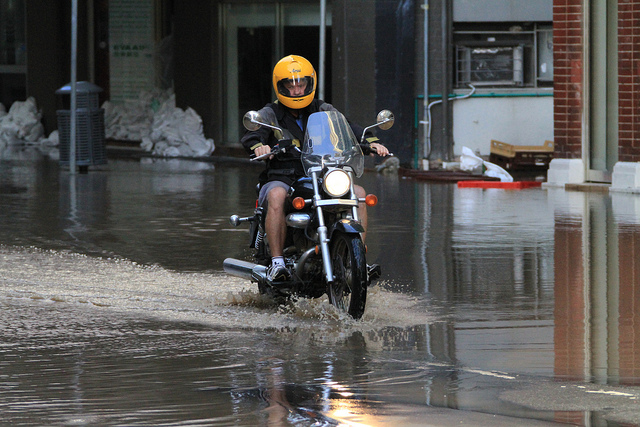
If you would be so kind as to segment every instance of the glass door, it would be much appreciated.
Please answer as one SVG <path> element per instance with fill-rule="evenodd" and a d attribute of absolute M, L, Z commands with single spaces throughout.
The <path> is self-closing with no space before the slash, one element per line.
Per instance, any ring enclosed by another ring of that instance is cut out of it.
<path fill-rule="evenodd" d="M 223 44 L 224 60 L 223 73 L 225 93 L 225 140 L 230 144 L 236 144 L 244 131 L 241 125 L 241 119 L 246 111 L 259 109 L 276 98 L 272 88 L 272 71 L 276 61 L 286 54 L 299 54 L 310 60 L 318 72 L 318 61 L 320 9 L 318 3 L 306 4 L 253 3 L 255 4 L 223 4 Z M 325 82 L 330 82 L 330 45 L 326 52 Z M 328 11 L 327 26 L 330 26 L 330 15 Z M 330 40 L 330 31 L 327 27 L 327 40 Z M 328 85 L 325 89 L 325 94 L 330 95 Z"/>

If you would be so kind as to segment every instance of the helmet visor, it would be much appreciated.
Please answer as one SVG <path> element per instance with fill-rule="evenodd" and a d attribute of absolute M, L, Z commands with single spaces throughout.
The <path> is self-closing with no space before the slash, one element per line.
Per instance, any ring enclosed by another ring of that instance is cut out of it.
<path fill-rule="evenodd" d="M 296 78 L 285 78 L 277 82 L 278 93 L 283 96 L 291 98 L 299 98 L 304 97 L 312 93 L 315 89 L 314 77 L 306 76 L 308 77 Z"/>

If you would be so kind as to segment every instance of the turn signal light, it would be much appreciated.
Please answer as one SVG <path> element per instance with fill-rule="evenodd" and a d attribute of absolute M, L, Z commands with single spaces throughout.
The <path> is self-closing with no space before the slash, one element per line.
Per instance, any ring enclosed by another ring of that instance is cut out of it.
<path fill-rule="evenodd" d="M 292 204 L 293 206 L 296 210 L 300 210 L 304 208 L 305 206 L 305 200 L 301 197 L 297 197 L 293 199 Z"/>
<path fill-rule="evenodd" d="M 366 205 L 371 207 L 377 205 L 378 201 L 378 198 L 373 194 L 369 194 L 365 197 L 365 201 Z"/>

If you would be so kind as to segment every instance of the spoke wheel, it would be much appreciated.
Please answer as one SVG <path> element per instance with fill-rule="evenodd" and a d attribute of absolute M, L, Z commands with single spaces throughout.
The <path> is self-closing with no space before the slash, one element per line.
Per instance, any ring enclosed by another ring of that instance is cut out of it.
<path fill-rule="evenodd" d="M 367 277 L 365 251 L 364 244 L 358 235 L 340 233 L 332 238 L 331 253 L 331 260 L 334 277 L 334 281 L 328 285 L 328 294 L 330 303 L 340 310 L 348 313 L 355 319 L 360 319 L 365 311 L 367 287 Z"/>

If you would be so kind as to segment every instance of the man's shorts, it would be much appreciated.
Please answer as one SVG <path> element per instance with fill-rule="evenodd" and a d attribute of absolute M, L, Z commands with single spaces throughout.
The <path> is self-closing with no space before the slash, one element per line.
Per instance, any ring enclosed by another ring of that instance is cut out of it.
<path fill-rule="evenodd" d="M 259 206 L 263 206 L 265 204 L 268 192 L 272 189 L 278 187 L 284 188 L 288 192 L 290 188 L 289 185 L 281 181 L 269 181 L 260 188 L 258 199 Z"/>

